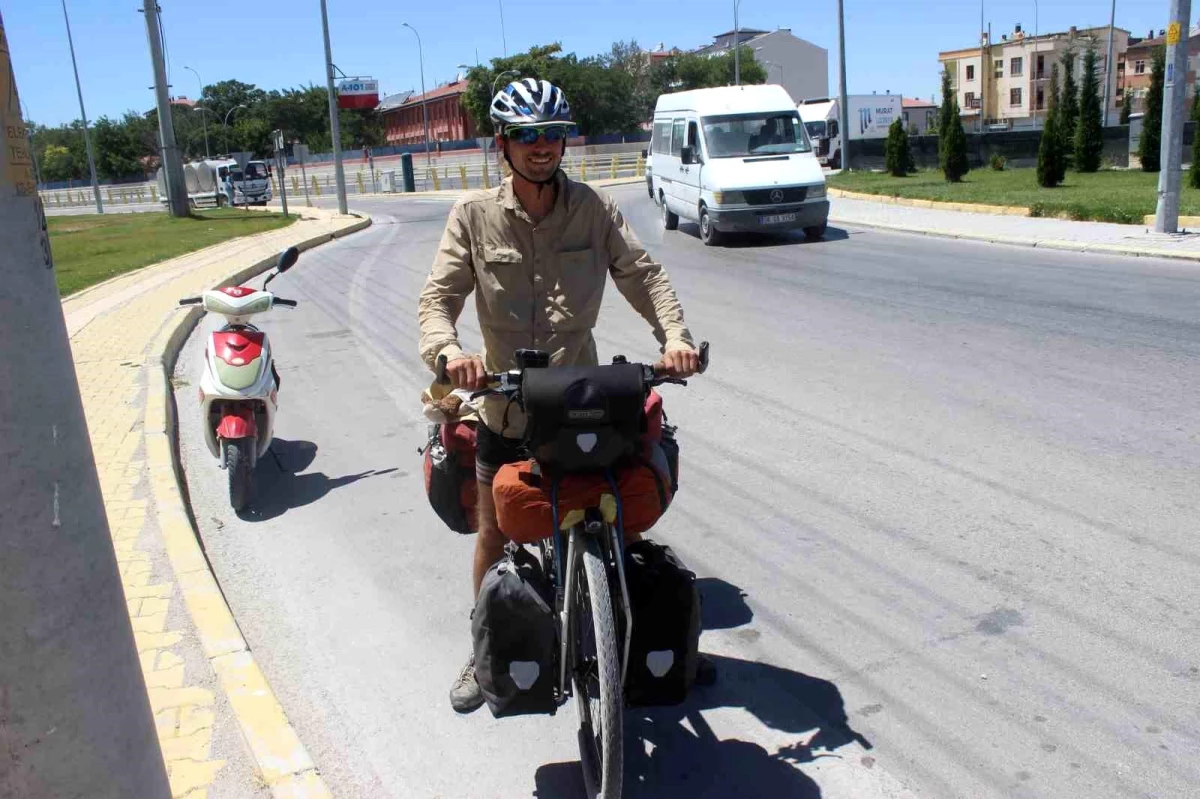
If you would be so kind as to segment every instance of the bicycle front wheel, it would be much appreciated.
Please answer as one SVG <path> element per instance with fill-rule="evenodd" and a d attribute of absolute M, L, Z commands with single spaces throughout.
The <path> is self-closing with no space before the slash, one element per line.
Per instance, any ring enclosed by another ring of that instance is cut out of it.
<path fill-rule="evenodd" d="M 574 597 L 574 659 L 573 678 L 580 720 L 579 741 L 588 799 L 618 799 L 621 795 L 623 771 L 623 693 L 620 670 L 620 660 L 607 572 L 598 542 L 589 537 L 582 555 L 583 569 L 575 574 L 579 584 Z"/>

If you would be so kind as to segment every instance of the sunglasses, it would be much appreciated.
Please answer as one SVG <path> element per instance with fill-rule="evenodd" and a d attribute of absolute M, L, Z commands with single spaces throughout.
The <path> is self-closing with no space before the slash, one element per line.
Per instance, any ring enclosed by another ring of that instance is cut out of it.
<path fill-rule="evenodd" d="M 515 141 L 525 145 L 533 145 L 539 138 L 543 138 L 550 143 L 556 143 L 567 139 L 571 133 L 571 129 L 564 126 L 555 126 L 545 128 L 523 127 L 509 128 L 504 135 L 511 141 Z"/>

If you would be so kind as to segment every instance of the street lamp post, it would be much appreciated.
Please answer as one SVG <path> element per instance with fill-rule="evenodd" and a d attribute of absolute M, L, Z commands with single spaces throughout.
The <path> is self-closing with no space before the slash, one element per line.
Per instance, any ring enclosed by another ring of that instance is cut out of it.
<path fill-rule="evenodd" d="M 206 159 L 212 158 L 209 151 L 209 146 L 206 127 L 206 118 L 202 116 L 202 122 L 204 125 L 205 134 L 204 132 L 206 151 Z M 207 108 L 201 106 L 197 105 L 193 106 L 193 110 L 201 112 L 203 114 L 213 114 L 214 112 Z"/>
<path fill-rule="evenodd" d="M 86 151 L 88 159 L 90 175 L 96 208 L 98 214 L 104 214 L 103 205 L 99 188 L 93 151 L 88 130 L 88 125 L 73 43 L 65 0 L 63 0 L 62 5 L 77 89 Z"/>
<path fill-rule="evenodd" d="M 225 156 L 229 154 L 228 135 L 228 120 L 230 115 L 239 108 L 244 109 L 248 107 L 242 103 L 229 109 L 225 116 L 223 125 L 224 129 Z"/>
<path fill-rule="evenodd" d="M 504 57 L 507 58 L 507 48 L 504 21 L 503 4 L 502 0 L 498 0 L 499 9 L 502 34 L 502 41 Z"/>
<path fill-rule="evenodd" d="M 419 51 L 419 63 L 422 92 L 422 112 L 424 124 L 425 140 L 425 150 L 427 158 L 427 169 L 431 169 L 431 160 L 429 142 L 429 126 L 427 108 L 427 101 L 423 71 L 423 50 L 420 35 L 409 23 L 405 22 L 402 26 L 409 28 L 417 38 Z"/>
<path fill-rule="evenodd" d="M 735 86 L 740 84 L 740 42 L 738 41 L 740 37 L 739 29 L 738 12 L 740 4 L 740 0 L 735 0 L 734 5 L 734 37 L 733 42 L 735 61 Z"/>
<path fill-rule="evenodd" d="M 206 159 L 210 157 L 209 145 L 207 133 L 206 118 L 202 116 L 202 122 L 203 126 L 206 152 Z M 203 84 L 198 72 L 189 66 L 184 66 L 186 70 L 191 71 L 196 75 L 200 92 L 200 97 L 198 97 L 198 101 L 202 99 L 203 91 Z M 195 108 L 199 106 L 192 106 Z M 206 110 L 201 108 L 200 110 Z"/>

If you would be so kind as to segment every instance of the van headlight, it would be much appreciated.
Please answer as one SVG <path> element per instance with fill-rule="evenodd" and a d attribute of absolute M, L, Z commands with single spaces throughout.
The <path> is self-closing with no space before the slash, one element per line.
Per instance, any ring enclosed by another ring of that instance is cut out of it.
<path fill-rule="evenodd" d="M 713 191 L 713 201 L 715 205 L 731 205 L 744 203 L 744 197 L 742 192 L 738 191 Z"/>
<path fill-rule="evenodd" d="M 826 197 L 827 188 L 825 184 L 819 184 L 810 186 L 807 193 L 807 197 L 810 199 L 820 199 Z"/>

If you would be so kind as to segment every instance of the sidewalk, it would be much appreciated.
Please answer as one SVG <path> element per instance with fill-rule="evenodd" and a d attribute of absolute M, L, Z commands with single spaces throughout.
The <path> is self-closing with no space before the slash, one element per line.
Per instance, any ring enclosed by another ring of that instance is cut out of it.
<path fill-rule="evenodd" d="M 63 306 L 107 514 L 147 688 L 174 797 L 193 799 L 245 799 L 329 796 L 327 789 L 275 700 L 233 620 L 196 539 L 176 476 L 173 407 L 167 403 L 166 369 L 200 312 L 177 310 L 176 300 L 228 282 L 239 282 L 268 267 L 278 253 L 290 246 L 308 248 L 369 225 L 370 219 L 340 216 L 324 209 L 301 208 L 301 220 L 286 228 L 230 241 L 107 281 L 64 300 Z"/>
<path fill-rule="evenodd" d="M 880 201 L 844 196 L 839 190 L 830 190 L 831 222 L 970 240 L 1053 249 L 1110 254 L 1200 260 L 1200 233 L 1158 234 L 1144 226 L 990 214 L 898 205 Z"/>

